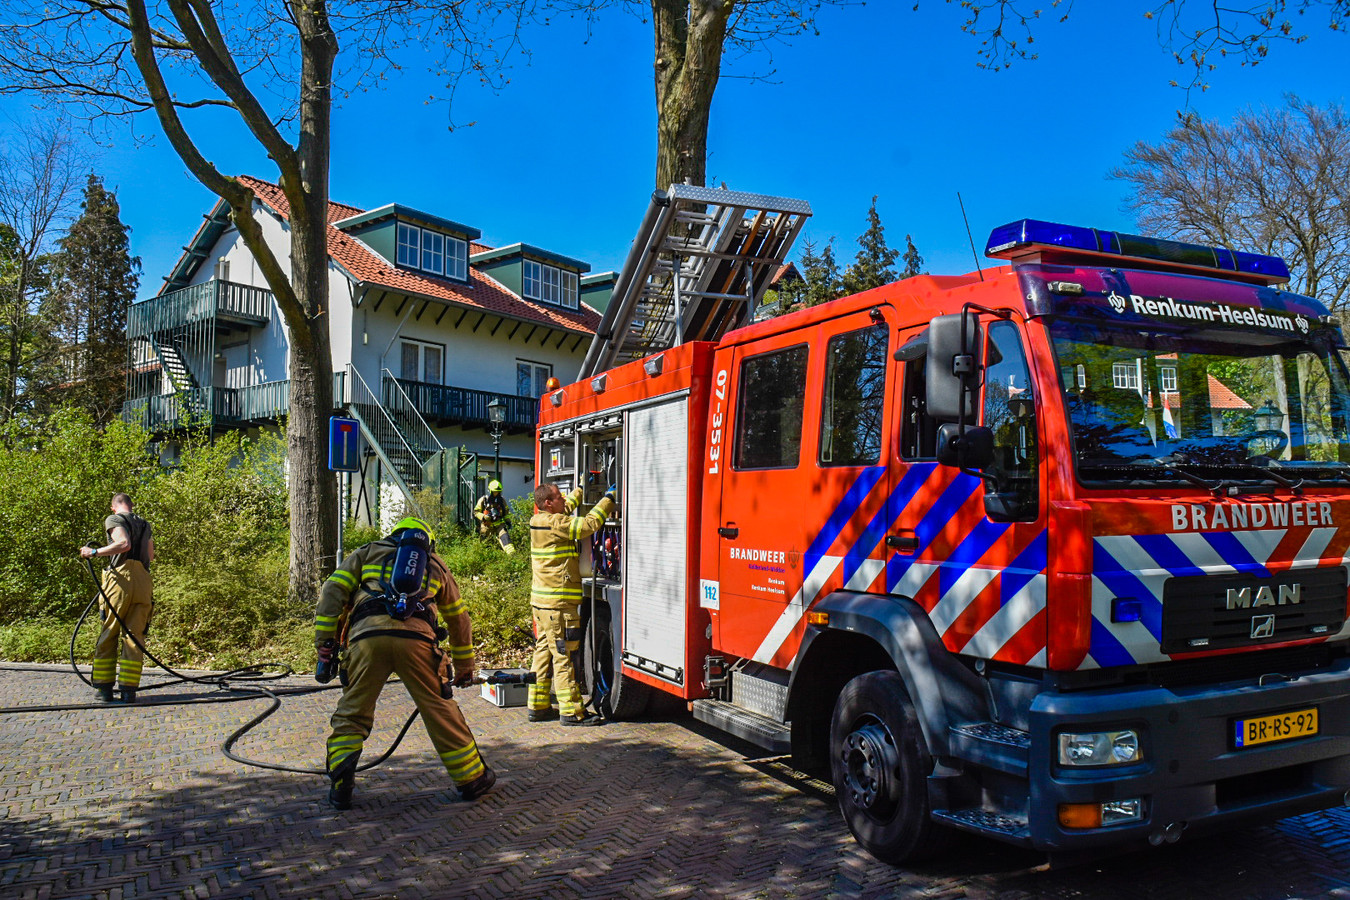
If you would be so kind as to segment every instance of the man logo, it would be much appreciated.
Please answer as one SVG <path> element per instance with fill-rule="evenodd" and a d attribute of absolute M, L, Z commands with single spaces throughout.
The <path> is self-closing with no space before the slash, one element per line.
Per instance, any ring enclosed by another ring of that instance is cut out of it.
<path fill-rule="evenodd" d="M 1254 639 L 1269 638 L 1274 637 L 1275 621 L 1275 615 L 1252 616 L 1251 622 L 1250 637 Z"/>
<path fill-rule="evenodd" d="M 1119 314 L 1124 312 L 1127 302 L 1126 298 L 1120 295 L 1113 290 L 1107 299 L 1115 312 Z"/>

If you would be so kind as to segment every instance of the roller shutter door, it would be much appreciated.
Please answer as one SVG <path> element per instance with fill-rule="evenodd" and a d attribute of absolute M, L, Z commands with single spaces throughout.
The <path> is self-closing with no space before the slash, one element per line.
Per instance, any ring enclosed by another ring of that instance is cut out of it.
<path fill-rule="evenodd" d="M 688 398 L 629 412 L 625 430 L 626 464 L 624 567 L 625 577 L 623 651 L 629 664 L 682 683 L 685 658 L 687 559 L 687 437 Z"/>

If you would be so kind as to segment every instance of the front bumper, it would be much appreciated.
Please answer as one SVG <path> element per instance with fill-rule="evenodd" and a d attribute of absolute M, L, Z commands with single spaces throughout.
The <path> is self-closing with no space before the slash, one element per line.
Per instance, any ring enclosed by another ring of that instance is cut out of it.
<path fill-rule="evenodd" d="M 1262 684 L 1248 682 L 1180 688 L 1145 686 L 1076 693 L 1042 693 L 1032 702 L 1030 718 L 1028 834 L 1033 847 L 1053 853 L 1101 850 L 1136 843 L 1155 842 L 1343 805 L 1350 787 L 1350 660 L 1340 660 L 1330 668 L 1304 673 L 1286 673 L 1288 679 Z M 1143 751 L 1141 762 L 1117 767 L 1078 770 L 1057 764 L 1057 734 L 1062 731 L 1095 731 L 1134 727 L 1140 734 Z M 1233 746 L 1233 719 L 1317 707 L 1321 726 L 1317 735 L 1240 749 Z M 1143 821 L 1098 828 L 1066 829 L 1058 821 L 1059 804 L 1142 798 Z"/>

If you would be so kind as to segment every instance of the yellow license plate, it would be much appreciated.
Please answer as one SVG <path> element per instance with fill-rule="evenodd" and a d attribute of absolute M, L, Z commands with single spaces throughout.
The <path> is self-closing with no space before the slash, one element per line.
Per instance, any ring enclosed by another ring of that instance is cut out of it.
<path fill-rule="evenodd" d="M 1232 723 L 1234 727 L 1235 747 L 1239 749 L 1258 745 L 1316 735 L 1319 731 L 1319 720 L 1317 707 L 1236 720 Z"/>

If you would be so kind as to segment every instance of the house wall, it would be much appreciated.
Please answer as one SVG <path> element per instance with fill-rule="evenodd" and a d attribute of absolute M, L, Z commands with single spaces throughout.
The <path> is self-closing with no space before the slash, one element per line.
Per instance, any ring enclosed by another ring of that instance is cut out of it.
<path fill-rule="evenodd" d="M 443 384 L 513 396 L 517 395 L 517 361 L 547 365 L 564 384 L 574 380 L 591 341 L 588 336 L 566 335 L 527 323 L 499 319 L 490 314 L 387 294 L 381 302 L 378 288 L 362 296 L 344 271 L 329 263 L 329 319 L 334 371 L 342 372 L 351 362 L 373 389 L 379 390 L 381 368 L 400 375 L 400 337 L 436 344 L 444 348 Z M 288 379 L 288 331 L 274 299 L 270 319 L 266 326 L 220 338 L 211 378 L 217 386 L 239 388 Z M 197 284 L 221 277 L 220 260 L 229 262 L 227 281 L 268 288 L 256 263 L 234 228 L 224 232 L 189 283 Z M 533 433 L 505 435 L 501 442 L 502 478 L 507 497 L 521 496 L 533 489 Z M 482 429 L 438 428 L 437 435 L 445 447 L 460 446 L 478 454 L 485 473 L 493 467 L 492 435 Z M 254 208 L 265 238 L 279 260 L 289 260 L 290 227 L 260 204 Z M 391 258 L 394 252 L 392 219 L 388 228 L 377 227 L 361 231 L 360 239 Z M 509 289 L 520 292 L 520 257 L 514 257 L 493 273 Z M 389 237 L 387 248 L 374 245 L 386 232 Z M 514 284 L 502 276 L 505 270 L 514 270 Z"/>

